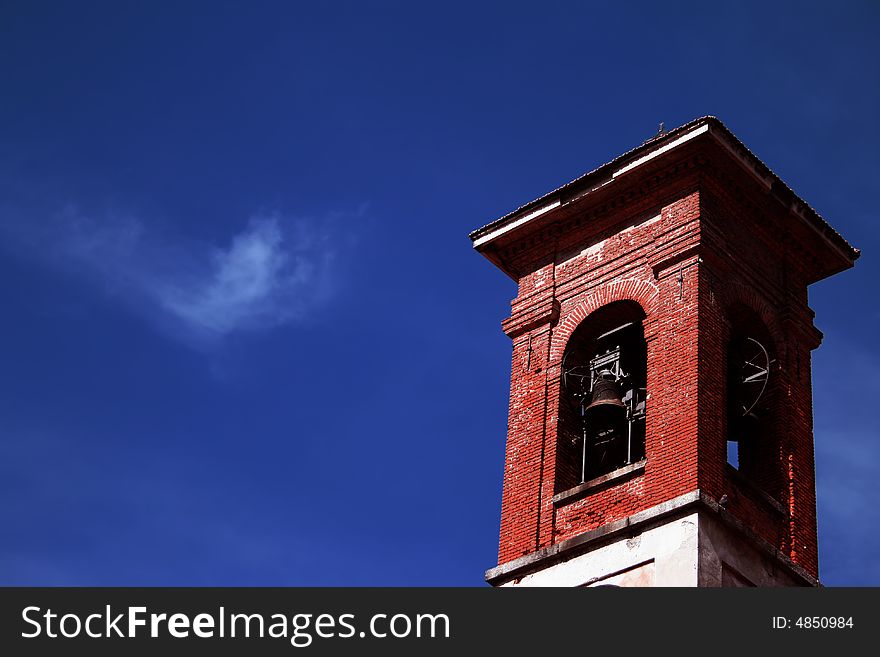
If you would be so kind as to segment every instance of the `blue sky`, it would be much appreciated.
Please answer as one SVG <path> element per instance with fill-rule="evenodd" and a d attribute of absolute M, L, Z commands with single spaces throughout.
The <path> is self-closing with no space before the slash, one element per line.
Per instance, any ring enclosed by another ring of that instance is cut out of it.
<path fill-rule="evenodd" d="M 0 11 L 0 297 L 4 317 L 0 354 L 0 583 L 44 585 L 479 585 L 496 556 L 510 345 L 499 329 L 515 285 L 470 249 L 467 232 L 641 143 L 664 121 L 669 128 L 704 114 L 715 114 L 864 254 L 854 269 L 812 287 L 809 297 L 826 342 L 814 355 L 814 390 L 822 579 L 828 584 L 880 584 L 880 512 L 874 501 L 880 453 L 874 400 L 880 398 L 876 183 L 880 175 L 880 9 L 876 3 L 332 3 L 4 3 Z"/>

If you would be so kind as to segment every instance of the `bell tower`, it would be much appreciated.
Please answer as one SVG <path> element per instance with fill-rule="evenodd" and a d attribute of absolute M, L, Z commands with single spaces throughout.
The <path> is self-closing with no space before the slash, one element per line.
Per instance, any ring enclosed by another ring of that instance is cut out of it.
<path fill-rule="evenodd" d="M 816 586 L 818 566 L 810 359 L 822 340 L 807 302 L 808 285 L 851 267 L 860 253 L 791 190 L 714 117 L 704 117 L 654 137 L 617 158 L 470 234 L 475 248 L 518 284 L 518 293 L 501 327 L 514 342 L 498 565 L 485 573 L 494 586 Z"/>

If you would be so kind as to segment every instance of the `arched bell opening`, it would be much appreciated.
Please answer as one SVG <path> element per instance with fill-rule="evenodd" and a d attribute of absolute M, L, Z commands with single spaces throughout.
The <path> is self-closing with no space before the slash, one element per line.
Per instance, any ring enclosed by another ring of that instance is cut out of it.
<path fill-rule="evenodd" d="M 726 411 L 727 461 L 747 479 L 772 495 L 778 496 L 781 479 L 777 422 L 778 418 L 778 406 L 775 392 L 777 373 L 775 347 L 769 331 L 756 312 L 743 305 L 735 305 L 728 310 L 727 317 L 730 328 L 725 355 L 726 383 Z"/>
<path fill-rule="evenodd" d="M 645 425 L 647 358 L 643 324 L 645 313 L 636 302 L 618 301 L 603 307 L 590 314 L 572 334 L 563 356 L 559 411 L 556 488 L 558 492 L 640 460 L 645 457 Z"/>

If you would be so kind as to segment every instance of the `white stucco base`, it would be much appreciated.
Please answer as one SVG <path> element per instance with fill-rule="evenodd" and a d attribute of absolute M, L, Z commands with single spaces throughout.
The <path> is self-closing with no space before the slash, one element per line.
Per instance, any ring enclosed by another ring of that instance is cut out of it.
<path fill-rule="evenodd" d="M 700 514 L 698 545 L 699 551 L 699 586 L 711 587 L 724 586 L 740 587 L 745 586 L 773 587 L 782 586 L 804 586 L 810 584 L 794 574 L 777 559 L 759 550 L 750 542 L 732 530 L 710 514 Z"/>

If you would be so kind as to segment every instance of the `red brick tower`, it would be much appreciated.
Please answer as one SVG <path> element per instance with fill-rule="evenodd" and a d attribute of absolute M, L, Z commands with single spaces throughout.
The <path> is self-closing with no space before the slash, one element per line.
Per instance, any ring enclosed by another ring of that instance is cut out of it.
<path fill-rule="evenodd" d="M 518 283 L 518 294 L 502 327 L 514 343 L 498 566 L 485 573 L 492 585 L 817 585 L 818 568 L 810 358 L 822 339 L 807 303 L 807 286 L 852 266 L 859 254 L 715 118 L 705 117 L 660 134 L 625 154 L 470 234 L 476 249 Z"/>

